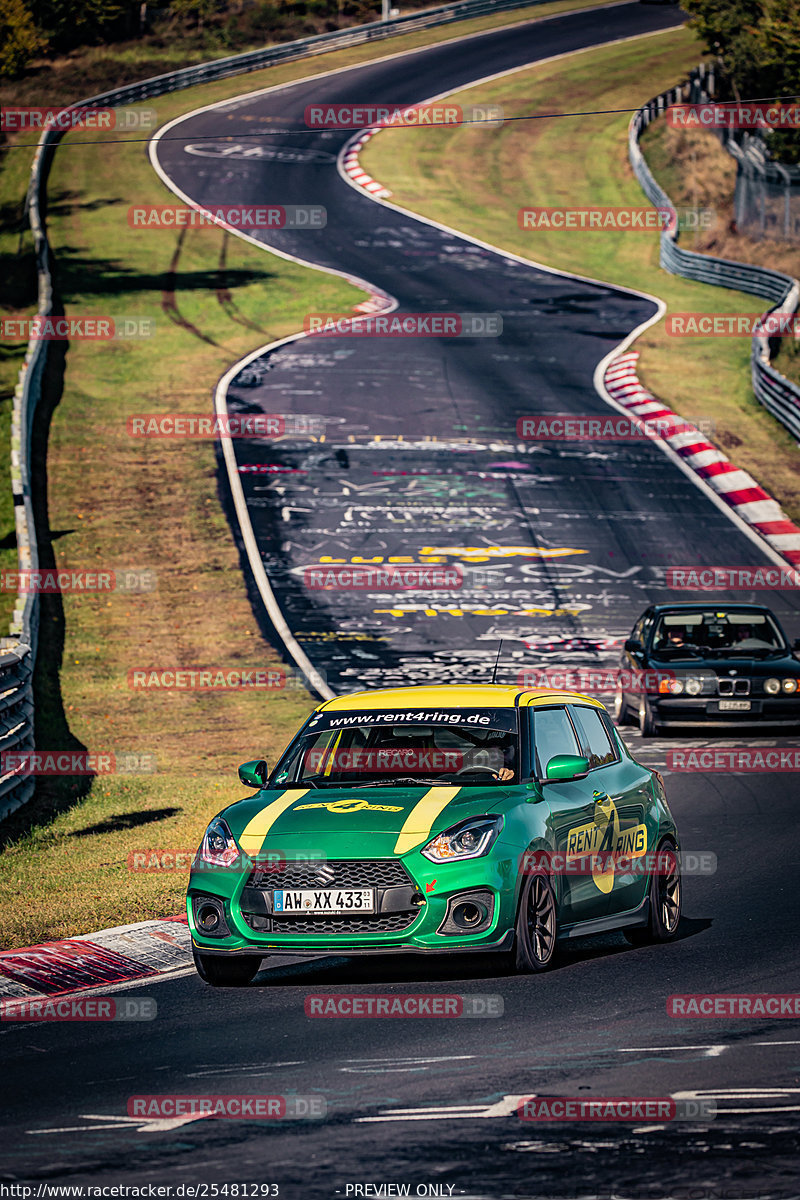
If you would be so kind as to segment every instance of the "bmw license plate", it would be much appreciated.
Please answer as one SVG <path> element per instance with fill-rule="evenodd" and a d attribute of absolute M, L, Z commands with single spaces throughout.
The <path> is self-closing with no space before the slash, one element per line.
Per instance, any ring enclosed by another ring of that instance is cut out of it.
<path fill-rule="evenodd" d="M 359 889 L 328 889 L 274 890 L 273 895 L 273 912 L 278 913 L 300 913 L 310 916 L 346 913 L 373 913 L 375 909 L 375 899 L 374 888 Z"/>
<path fill-rule="evenodd" d="M 751 710 L 751 702 L 748 700 L 719 700 L 719 712 L 747 712 Z"/>

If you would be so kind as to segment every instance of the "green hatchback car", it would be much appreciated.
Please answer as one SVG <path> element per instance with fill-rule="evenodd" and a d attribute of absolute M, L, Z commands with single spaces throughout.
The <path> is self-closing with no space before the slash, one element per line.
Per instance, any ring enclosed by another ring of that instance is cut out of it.
<path fill-rule="evenodd" d="M 204 981 L 217 986 L 249 983 L 269 954 L 290 955 L 506 952 L 519 971 L 539 971 L 550 965 L 558 940 L 621 928 L 631 942 L 666 941 L 677 935 L 681 909 L 680 843 L 660 775 L 632 758 L 601 703 L 581 694 L 490 685 L 385 689 L 348 695 L 322 703 L 306 721 L 270 773 L 264 759 L 243 764 L 238 777 L 257 794 L 228 806 L 210 822 L 192 866 L 186 904 L 196 967 Z"/>

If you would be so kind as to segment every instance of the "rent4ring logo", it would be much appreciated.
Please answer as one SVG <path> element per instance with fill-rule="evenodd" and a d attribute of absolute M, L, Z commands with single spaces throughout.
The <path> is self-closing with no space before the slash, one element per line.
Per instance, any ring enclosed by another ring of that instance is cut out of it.
<path fill-rule="evenodd" d="M 629 821 L 623 827 L 613 798 L 607 797 L 596 801 L 592 820 L 573 827 L 567 833 L 566 860 L 588 856 L 596 858 L 591 865 L 591 876 L 598 889 L 606 895 L 613 888 L 617 866 L 616 857 L 633 860 L 644 855 L 647 850 L 647 826 L 637 821 Z"/>
<path fill-rule="evenodd" d="M 412 128 L 479 123 L 496 125 L 504 122 L 504 109 L 499 105 L 473 105 L 465 109 L 456 104 L 439 102 L 427 104 L 342 103 L 308 105 L 305 110 L 304 116 L 306 127 L 313 129 L 347 129 L 408 127 Z"/>

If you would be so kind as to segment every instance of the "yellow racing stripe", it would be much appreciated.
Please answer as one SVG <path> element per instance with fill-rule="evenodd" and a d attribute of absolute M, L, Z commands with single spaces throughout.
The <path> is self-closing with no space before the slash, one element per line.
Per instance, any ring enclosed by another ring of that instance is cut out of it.
<path fill-rule="evenodd" d="M 437 817 L 461 789 L 460 786 L 447 787 L 437 785 L 430 788 L 410 812 L 399 834 L 394 850 L 395 854 L 403 854 L 428 838 L 432 826 Z"/>
<path fill-rule="evenodd" d="M 265 838 L 270 829 L 280 816 L 298 800 L 307 794 L 311 789 L 298 789 L 285 792 L 257 813 L 246 826 L 239 839 L 240 848 L 249 855 L 257 855 L 261 849 Z"/>

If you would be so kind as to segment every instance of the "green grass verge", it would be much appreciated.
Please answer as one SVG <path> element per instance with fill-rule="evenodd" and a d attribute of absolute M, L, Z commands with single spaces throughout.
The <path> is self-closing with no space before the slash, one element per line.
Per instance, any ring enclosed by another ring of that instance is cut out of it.
<path fill-rule="evenodd" d="M 371 141 L 361 157 L 366 171 L 391 189 L 393 202 L 523 256 L 561 269 L 658 294 L 672 311 L 749 312 L 763 309 L 763 302 L 745 294 L 692 283 L 660 270 L 657 234 L 642 233 L 523 230 L 518 227 L 517 212 L 525 206 L 644 205 L 648 204 L 627 162 L 627 114 L 508 122 L 500 127 L 441 127 L 420 138 L 413 130 L 386 130 Z M 714 440 L 779 500 L 794 519 L 800 519 L 800 483 L 797 448 L 790 436 L 755 400 L 749 382 L 750 339 L 677 339 L 667 335 L 662 322 L 644 333 L 635 346 L 641 353 L 639 374 L 644 384 L 685 418 L 713 422 Z M 631 109 L 680 80 L 703 55 L 693 33 L 683 29 L 575 54 L 457 93 L 455 103 L 502 104 L 506 117 L 606 109 Z"/>
<path fill-rule="evenodd" d="M 58 266 L 58 285 L 68 314 L 155 317 L 155 338 L 116 345 L 74 341 L 67 350 L 64 394 L 52 417 L 48 454 L 49 518 L 57 564 L 66 568 L 133 566 L 151 568 L 159 578 L 156 592 L 142 596 L 63 596 L 63 603 L 43 601 L 37 696 L 37 744 L 43 748 L 156 754 L 158 772 L 147 776 L 102 775 L 43 783 L 33 801 L 3 824 L 0 887 L 6 900 L 0 915 L 0 947 L 17 946 L 181 911 L 186 874 L 132 873 L 126 864 L 133 850 L 195 848 L 209 817 L 244 793 L 235 776 L 237 762 L 262 754 L 273 760 L 314 702 L 305 691 L 138 694 L 127 687 L 131 667 L 270 666 L 278 661 L 260 635 L 244 589 L 240 566 L 217 495 L 214 450 L 210 443 L 144 442 L 127 437 L 126 418 L 138 412 L 208 412 L 213 383 L 230 364 L 250 349 L 299 329 L 308 310 L 346 311 L 364 295 L 340 280 L 278 259 L 216 230 L 192 230 L 181 240 L 168 231 L 129 230 L 125 213 L 130 202 L 161 203 L 175 200 L 153 173 L 141 144 L 123 136 L 118 145 L 70 145 L 71 135 L 59 150 L 51 173 L 49 231 Z M 488 27 L 581 6 L 566 2 L 460 24 L 211 84 L 154 101 L 161 123 L 203 104 Z M 4 203 L 20 206 L 31 152 L 7 149 L 0 176 Z M 1 294 L 5 309 L 32 311 L 31 262 L 16 261 L 19 289 Z M 0 388 L 13 390 L 21 348 L 9 347 L 0 364 Z M 7 495 L 7 453 L 0 449 L 0 520 Z M 0 252 L 13 256 L 16 244 L 7 235 Z"/>

